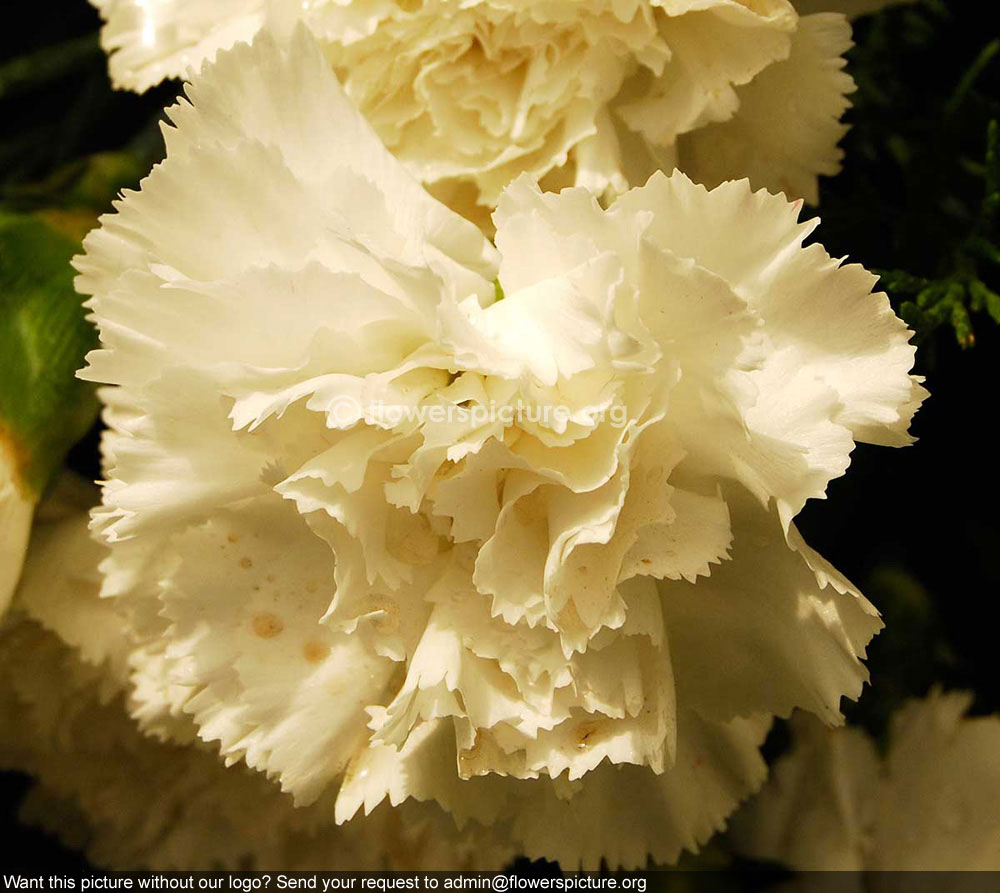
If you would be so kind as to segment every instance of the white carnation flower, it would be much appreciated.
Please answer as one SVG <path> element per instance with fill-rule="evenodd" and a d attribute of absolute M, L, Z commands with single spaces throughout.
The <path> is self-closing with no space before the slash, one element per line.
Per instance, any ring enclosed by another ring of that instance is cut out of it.
<path fill-rule="evenodd" d="M 1000 869 L 1000 716 L 965 718 L 973 697 L 969 693 L 932 693 L 926 700 L 911 702 L 893 717 L 887 755 L 880 759 L 873 741 L 859 728 L 829 730 L 807 717 L 796 717 L 793 750 L 777 762 L 768 785 L 734 821 L 734 838 L 743 852 L 755 858 L 774 860 L 800 870 L 887 870 L 904 871 L 967 870 L 994 871 Z"/>
<path fill-rule="evenodd" d="M 300 809 L 270 781 L 244 767 L 225 768 L 211 748 L 201 743 L 185 746 L 144 736 L 123 708 L 122 696 L 131 644 L 111 601 L 97 597 L 101 579 L 96 567 L 106 550 L 87 534 L 88 515 L 77 513 L 53 522 L 37 523 L 14 609 L 0 631 L 0 768 L 32 773 L 37 783 L 24 806 L 25 818 L 56 833 L 98 865 L 119 869 L 189 870 L 222 868 L 303 870 L 470 869 L 499 864 L 511 856 L 511 846 L 471 824 L 462 834 L 437 806 L 413 803 L 400 810 L 384 808 L 337 828 L 331 803 Z"/>
<path fill-rule="evenodd" d="M 443 0 L 415 3 L 374 0 L 346 3 L 335 0 L 229 0 L 222 4 L 191 0 L 94 0 L 106 21 L 103 38 L 115 84 L 141 91 L 167 76 L 190 76 L 219 50 L 249 37 L 269 19 L 303 21 L 317 35 L 335 72 L 389 149 L 450 204 L 476 217 L 476 203 L 492 209 L 504 188 L 523 171 L 553 188 L 573 183 L 616 193 L 645 180 L 653 170 L 680 168 L 707 185 L 749 175 L 756 186 L 817 201 L 817 175 L 837 173 L 842 155 L 836 145 L 847 128 L 839 123 L 854 83 L 842 70 L 842 54 L 851 44 L 849 23 L 839 14 L 800 18 L 788 0 L 605 0 L 533 2 L 529 0 Z"/>
<path fill-rule="evenodd" d="M 227 759 L 265 771 L 305 805 L 335 791 L 338 821 L 386 801 L 435 800 L 464 822 L 506 823 L 524 853 L 590 867 L 668 862 L 707 839 L 765 775 L 758 747 L 772 716 L 800 707 L 836 723 L 841 696 L 857 697 L 866 675 L 858 656 L 881 624 L 874 608 L 801 540 L 791 519 L 846 468 L 855 440 L 900 445 L 923 390 L 911 377 L 909 335 L 868 273 L 803 243 L 815 226 L 796 221 L 800 206 L 734 182 L 709 192 L 681 175 L 655 177 L 604 209 L 583 188 L 545 195 L 523 177 L 500 196 L 495 249 L 475 227 L 430 198 L 382 145 L 343 93 L 314 40 L 302 29 L 288 48 L 266 36 L 218 57 L 170 114 L 166 161 L 89 236 L 77 265 L 103 340 L 84 375 L 107 384 L 107 485 L 95 525 L 111 547 L 104 580 L 137 633 L 133 700 L 141 722 L 164 733 L 191 720 Z"/>

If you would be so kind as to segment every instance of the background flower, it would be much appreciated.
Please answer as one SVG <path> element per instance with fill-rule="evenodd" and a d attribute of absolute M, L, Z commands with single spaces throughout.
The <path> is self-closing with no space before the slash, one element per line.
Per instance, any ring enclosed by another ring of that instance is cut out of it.
<path fill-rule="evenodd" d="M 516 0 L 406 4 L 376 0 L 358 3 L 233 0 L 221 6 L 182 0 L 150 3 L 133 0 L 105 0 L 97 4 L 106 22 L 102 37 L 115 84 L 140 91 L 168 76 L 190 76 L 219 49 L 249 38 L 267 19 L 305 22 L 323 43 L 324 51 L 346 90 L 394 154 L 445 201 L 468 216 L 488 222 L 477 204 L 492 209 L 507 184 L 524 171 L 553 188 L 575 183 L 614 194 L 645 181 L 654 170 L 680 168 L 707 185 L 749 175 L 755 186 L 817 202 L 817 174 L 836 174 L 842 156 L 836 145 L 846 129 L 839 123 L 854 85 L 840 57 L 851 45 L 849 24 L 839 13 L 799 18 L 787 0 L 751 4 L 728 0 L 656 0 L 528 3 Z"/>
<path fill-rule="evenodd" d="M 830 731 L 806 717 L 797 717 L 792 751 L 778 761 L 764 790 L 734 821 L 733 835 L 740 850 L 751 857 L 778 861 L 800 870 L 965 870 L 996 871 L 1000 861 L 1000 808 L 997 804 L 1000 781 L 996 757 L 1000 742 L 1000 717 L 964 717 L 973 700 L 970 694 L 933 692 L 925 701 L 913 701 L 895 715 L 886 756 L 881 758 L 873 741 L 864 731 L 850 727 Z"/>
<path fill-rule="evenodd" d="M 5 450 L 0 456 L 0 531 L 4 532 L 0 551 L 0 615 L 6 610 L 18 580 L 27 545 L 34 505 L 22 492 L 16 477 L 15 465 Z"/>
<path fill-rule="evenodd" d="M 799 205 L 734 182 L 710 192 L 681 175 L 656 177 L 604 208 L 583 188 L 548 196 L 523 177 L 500 197 L 495 250 L 476 228 L 431 199 L 385 149 L 341 90 L 315 40 L 302 28 L 289 48 L 266 35 L 219 57 L 170 113 L 166 160 L 87 240 L 77 267 L 103 338 L 85 376 L 106 383 L 106 491 L 94 523 L 112 549 L 103 566 L 105 595 L 117 596 L 137 643 L 131 658 L 133 712 L 146 729 L 179 740 L 193 724 L 225 757 L 272 774 L 302 805 L 319 801 L 336 778 L 339 822 L 385 801 L 436 800 L 460 822 L 504 823 L 523 852 L 590 867 L 668 862 L 707 839 L 764 776 L 757 748 L 772 716 L 800 706 L 837 723 L 841 696 L 857 697 L 865 676 L 859 657 L 880 623 L 873 607 L 800 539 L 791 519 L 845 469 L 856 439 L 899 446 L 924 391 L 909 374 L 914 348 L 871 275 L 803 244 L 815 225 L 798 223 Z M 470 406 L 564 407 L 567 415 L 483 422 Z M 403 411 L 386 420 L 376 409 L 387 404 Z"/>

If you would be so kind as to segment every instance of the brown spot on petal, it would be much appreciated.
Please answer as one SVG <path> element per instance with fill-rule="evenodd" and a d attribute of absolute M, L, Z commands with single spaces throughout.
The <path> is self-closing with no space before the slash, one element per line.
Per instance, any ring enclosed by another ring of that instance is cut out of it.
<path fill-rule="evenodd" d="M 236 534 L 231 533 L 227 535 L 227 541 L 234 544 L 240 542 L 240 536 Z"/>
<path fill-rule="evenodd" d="M 582 750 L 587 748 L 593 743 L 592 739 L 599 733 L 603 725 L 602 721 L 588 721 L 580 724 L 576 729 L 577 743 L 577 747 Z"/>
<path fill-rule="evenodd" d="M 303 648 L 303 656 L 308 663 L 315 664 L 321 663 L 329 654 L 330 650 L 329 646 L 321 641 L 311 640 L 306 642 Z"/>
<path fill-rule="evenodd" d="M 252 567 L 252 560 L 248 557 L 242 557 L 239 562 L 239 566 L 244 569 L 248 569 Z"/>
<path fill-rule="evenodd" d="M 259 637 L 265 639 L 273 638 L 279 635 L 284 629 L 284 624 L 280 617 L 270 613 L 262 612 L 255 615 L 252 622 L 253 633 Z"/>

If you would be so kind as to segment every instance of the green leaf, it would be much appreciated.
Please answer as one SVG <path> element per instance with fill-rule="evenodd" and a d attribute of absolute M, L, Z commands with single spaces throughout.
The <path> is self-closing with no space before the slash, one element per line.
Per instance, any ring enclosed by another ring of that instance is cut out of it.
<path fill-rule="evenodd" d="M 972 281 L 969 286 L 970 295 L 971 295 L 974 309 L 985 309 L 991 318 L 998 324 L 1000 324 L 1000 295 L 990 289 L 984 284 L 978 281 Z"/>
<path fill-rule="evenodd" d="M 1000 39 L 995 39 L 983 48 L 964 74 L 945 110 L 946 116 L 952 116 L 956 112 L 979 78 L 1000 52 Z"/>
<path fill-rule="evenodd" d="M 899 270 L 874 270 L 879 277 L 881 287 L 894 294 L 915 294 L 925 288 L 928 284 L 927 279 Z"/>
<path fill-rule="evenodd" d="M 974 346 L 975 339 L 970 318 L 967 310 L 963 303 L 957 301 L 952 304 L 951 313 L 951 323 L 958 341 L 963 348 L 968 348 Z"/>
<path fill-rule="evenodd" d="M 40 207 L 49 208 L 82 208 L 95 213 L 108 210 L 113 199 L 125 188 L 135 188 L 148 167 L 143 160 L 129 151 L 95 153 L 73 161 L 58 168 L 42 181 L 5 187 L 2 193 L 4 202 L 22 211 Z M 90 226 L 94 225 L 92 213 Z"/>
<path fill-rule="evenodd" d="M 939 303 L 946 295 L 949 285 L 946 281 L 936 281 L 921 290 L 916 298 L 917 306 L 925 310 L 933 307 Z"/>
<path fill-rule="evenodd" d="M 974 238 L 970 240 L 970 250 L 989 261 L 996 264 L 1000 264 L 1000 247 L 983 238 Z"/>
<path fill-rule="evenodd" d="M 92 387 L 74 377 L 87 351 L 96 345 L 96 332 L 86 320 L 80 296 L 75 292 L 70 261 L 80 243 L 38 216 L 18 215 L 0 211 L 0 437 L 13 458 L 23 488 L 38 497 L 61 465 L 66 452 L 91 427 L 98 408 Z"/>
<path fill-rule="evenodd" d="M 987 148 L 985 164 L 986 192 L 988 198 L 995 198 L 1000 191 L 1000 122 L 992 120 L 988 126 L 987 137 Z"/>
<path fill-rule="evenodd" d="M 20 56 L 0 64 L 0 99 L 38 88 L 68 75 L 102 55 L 96 34 L 89 34 L 59 44 L 43 48 L 31 54 Z"/>
<path fill-rule="evenodd" d="M 912 301 L 906 301 L 901 304 L 899 309 L 900 315 L 911 329 L 918 331 L 923 328 L 925 324 L 924 315 L 920 308 Z"/>

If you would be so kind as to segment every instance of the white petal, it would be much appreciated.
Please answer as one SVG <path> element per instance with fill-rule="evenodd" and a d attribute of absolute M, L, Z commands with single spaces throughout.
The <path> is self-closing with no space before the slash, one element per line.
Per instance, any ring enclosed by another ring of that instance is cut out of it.
<path fill-rule="evenodd" d="M 972 696 L 963 693 L 933 694 L 926 701 L 911 703 L 894 718 L 891 734 L 893 743 L 887 762 L 887 775 L 880 792 L 877 828 L 873 843 L 872 868 L 898 870 L 964 870 L 995 871 L 1000 869 L 1000 774 L 996 757 L 1000 743 L 1000 716 L 964 717 Z"/>
<path fill-rule="evenodd" d="M 223 0 L 222 4 L 209 10 L 198 0 L 173 0 L 169 3 L 148 4 L 131 0 L 92 0 L 105 22 L 101 35 L 102 45 L 111 56 L 109 66 L 114 85 L 142 92 L 165 78 L 194 74 L 204 61 L 213 58 L 218 50 L 228 48 L 238 41 L 249 39 L 263 23 L 265 2 L 261 0 Z"/>
<path fill-rule="evenodd" d="M 738 91 L 740 109 L 724 123 L 713 124 L 685 135 L 680 142 L 678 165 L 695 180 L 711 187 L 731 179 L 748 178 L 755 188 L 763 188 L 814 204 L 819 202 L 818 175 L 832 176 L 839 172 L 843 153 L 837 145 L 848 129 L 840 120 L 849 106 L 847 96 L 855 90 L 854 80 L 845 72 L 844 54 L 852 46 L 850 25 L 843 16 L 826 14 L 800 17 L 788 57 L 773 64 Z"/>
<path fill-rule="evenodd" d="M 6 611 L 17 585 L 28 544 L 32 518 L 34 511 L 34 501 L 27 498 L 14 478 L 13 465 L 6 453 L 0 447 L 0 529 L 2 536 L 0 551 L 0 617 Z"/>
<path fill-rule="evenodd" d="M 283 789 L 294 793 L 298 802 L 311 803 L 365 741 L 364 709 L 381 700 L 394 664 L 369 652 L 359 638 L 333 632 L 321 622 L 333 596 L 333 556 L 291 507 L 274 495 L 213 515 L 208 522 L 181 535 L 176 546 L 184 559 L 163 595 L 164 609 L 172 624 L 167 634 L 174 679 L 191 687 L 191 697 L 184 709 L 196 719 L 203 740 L 219 740 L 223 756 L 241 757 L 252 767 L 280 775 Z"/>
<path fill-rule="evenodd" d="M 522 840 L 528 857 L 556 858 L 564 867 L 597 870 L 604 859 L 610 868 L 643 869 L 648 862 L 673 864 L 682 850 L 696 850 L 723 826 L 730 811 L 763 782 L 767 770 L 757 751 L 769 724 L 759 719 L 735 720 L 727 724 L 708 722 L 689 712 L 681 714 L 676 765 L 657 777 L 640 768 L 604 765 L 587 776 L 570 797 L 559 796 L 553 787 L 530 796 L 515 821 L 514 834 Z"/>
<path fill-rule="evenodd" d="M 874 744 L 863 731 L 852 728 L 829 730 L 813 717 L 797 715 L 793 719 L 794 743 L 792 752 L 778 760 L 764 789 L 746 808 L 734 817 L 732 825 L 733 838 L 740 852 L 755 859 L 778 861 L 797 870 L 827 870 L 860 871 L 866 867 L 870 836 L 875 822 L 879 796 L 879 764 Z"/>
<path fill-rule="evenodd" d="M 787 545 L 777 513 L 760 509 L 748 496 L 726 490 L 734 537 L 731 558 L 695 584 L 663 581 L 659 584 L 680 702 L 721 720 L 755 711 L 787 716 L 795 706 L 806 709 L 830 723 L 840 722 L 840 697 L 857 698 L 868 675 L 859 659 L 870 639 L 882 625 L 873 607 L 855 591 L 840 592 L 827 576 L 815 573 L 803 557 Z"/>

